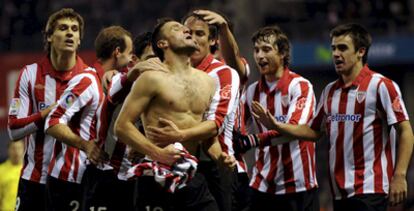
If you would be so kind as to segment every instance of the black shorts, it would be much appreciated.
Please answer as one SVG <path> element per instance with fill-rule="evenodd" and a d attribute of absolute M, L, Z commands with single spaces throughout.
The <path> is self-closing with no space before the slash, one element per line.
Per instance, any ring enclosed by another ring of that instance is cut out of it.
<path fill-rule="evenodd" d="M 81 201 L 82 203 L 82 191 L 83 189 L 81 184 L 73 183 L 57 179 L 48 175 L 46 186 L 47 197 L 47 201 L 46 206 L 48 211 L 77 211 L 81 210 L 82 206 Z"/>
<path fill-rule="evenodd" d="M 200 211 L 218 211 L 217 205 L 213 197 L 210 193 L 203 175 L 196 173 L 190 182 L 183 188 L 177 190 L 173 193 L 166 192 L 159 184 L 155 182 L 154 177 L 146 176 L 138 177 L 136 184 L 135 205 L 137 211 L 149 211 L 147 210 L 156 211 L 160 210 L 167 211 L 191 211 L 195 210 Z"/>
<path fill-rule="evenodd" d="M 253 190 L 251 202 L 250 210 L 279 210 L 302 211 L 319 211 L 319 200 L 317 190 L 316 188 L 307 191 L 296 193 L 280 195 L 275 195 L 273 194 L 260 192 L 256 190 Z"/>
<path fill-rule="evenodd" d="M 216 201 L 220 211 L 232 211 L 233 191 L 233 183 L 237 176 L 237 169 L 230 171 L 226 169 L 220 168 L 215 161 L 211 160 L 209 161 L 200 161 L 198 165 L 197 171 L 203 175 L 207 181 L 208 187 L 211 193 Z"/>
<path fill-rule="evenodd" d="M 251 194 L 252 190 L 249 186 L 249 178 L 246 172 L 242 173 L 237 173 L 237 177 L 236 178 L 233 182 L 232 188 L 233 190 L 232 205 L 232 210 L 235 211 L 240 211 L 247 210 L 248 207 L 250 203 Z"/>
<path fill-rule="evenodd" d="M 20 179 L 18 188 L 18 192 L 16 202 L 16 210 L 18 211 L 45 210 L 46 202 L 46 185 L 31 181 L 23 179 Z"/>
<path fill-rule="evenodd" d="M 334 210 L 337 211 L 347 210 L 360 211 L 386 211 L 387 209 L 388 203 L 388 199 L 387 199 L 385 194 L 362 194 L 360 195 L 356 195 L 346 199 L 338 200 L 334 200 L 333 205 L 334 203 Z"/>
<path fill-rule="evenodd" d="M 108 170 L 104 171 L 99 169 L 92 165 L 89 165 L 85 171 L 82 182 L 84 187 L 83 194 L 82 204 L 85 211 L 94 210 L 100 210 L 113 211 L 122 210 L 129 211 L 133 210 L 133 203 L 134 183 L 133 181 L 127 182 L 118 180 L 113 170 Z"/>

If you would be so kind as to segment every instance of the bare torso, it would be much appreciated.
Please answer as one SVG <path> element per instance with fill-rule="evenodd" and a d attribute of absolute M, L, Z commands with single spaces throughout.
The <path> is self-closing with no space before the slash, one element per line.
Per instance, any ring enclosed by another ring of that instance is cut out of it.
<path fill-rule="evenodd" d="M 154 73 L 159 75 L 159 78 L 157 75 L 157 93 L 151 100 L 146 110 L 142 113 L 141 118 L 145 129 L 148 126 L 162 127 L 158 120 L 161 117 L 172 121 L 181 129 L 190 128 L 202 121 L 204 112 L 208 109 L 215 90 L 214 82 L 208 75 L 201 71 L 192 68 L 190 72 L 181 72 L 177 73 L 173 72 L 160 72 Z M 184 147 L 192 154 L 194 155 L 200 142 L 188 141 L 183 143 Z M 162 147 L 170 144 L 170 142 L 166 143 L 162 142 L 156 142 L 156 144 Z"/>

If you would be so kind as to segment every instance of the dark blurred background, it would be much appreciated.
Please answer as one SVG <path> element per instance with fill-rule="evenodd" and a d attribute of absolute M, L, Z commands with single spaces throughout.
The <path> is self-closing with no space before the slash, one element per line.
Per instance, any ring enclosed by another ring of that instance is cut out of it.
<path fill-rule="evenodd" d="M 260 27 L 271 24 L 278 24 L 288 35 L 292 44 L 292 70 L 303 75 L 313 83 L 317 98 L 327 83 L 337 78 L 331 62 L 329 33 L 330 29 L 340 23 L 357 22 L 367 27 L 373 37 L 373 44 L 369 53 L 368 63 L 372 69 L 394 80 L 400 85 L 411 120 L 413 125 L 414 103 L 414 43 L 414 0 L 358 0 L 203 0 L 153 0 L 149 1 L 137 0 L 65 0 L 58 1 L 46 0 L 0 0 L 0 113 L 0 162 L 6 159 L 6 145 L 9 140 L 6 129 L 8 108 L 19 69 L 25 65 L 34 62 L 43 55 L 43 44 L 42 31 L 49 15 L 62 7 L 72 7 L 83 16 L 85 23 L 85 32 L 80 51 L 85 60 L 91 64 L 94 58 L 93 42 L 100 28 L 111 25 L 121 25 L 135 34 L 151 30 L 157 18 L 168 16 L 178 20 L 191 10 L 197 8 L 209 9 L 226 15 L 231 21 L 234 27 L 234 33 L 240 47 L 242 55 L 248 59 L 252 72 L 250 82 L 257 80 L 258 76 L 252 54 L 251 35 Z M 327 179 L 327 142 L 321 139 L 317 147 L 318 180 L 320 185 L 321 210 L 331 210 L 330 195 Z M 414 210 L 414 166 L 412 161 L 408 176 L 409 188 L 409 199 L 406 204 L 389 210 Z"/>

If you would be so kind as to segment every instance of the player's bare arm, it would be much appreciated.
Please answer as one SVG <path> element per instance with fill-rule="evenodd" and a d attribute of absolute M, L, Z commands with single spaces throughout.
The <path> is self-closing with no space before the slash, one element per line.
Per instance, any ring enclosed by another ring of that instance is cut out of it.
<path fill-rule="evenodd" d="M 409 121 L 403 121 L 394 125 L 397 131 L 397 137 L 399 137 L 398 144 L 398 149 L 397 156 L 396 165 L 393 177 L 391 181 L 389 195 L 389 201 L 392 206 L 396 205 L 404 201 L 407 197 L 407 181 L 406 179 L 407 171 L 412 154 L 414 141 L 414 138 L 411 126 Z"/>

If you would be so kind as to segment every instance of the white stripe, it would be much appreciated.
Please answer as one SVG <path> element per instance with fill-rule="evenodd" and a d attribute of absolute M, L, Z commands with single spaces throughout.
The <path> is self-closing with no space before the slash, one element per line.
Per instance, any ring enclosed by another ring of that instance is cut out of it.
<path fill-rule="evenodd" d="M 350 121 L 344 121 L 344 131 L 343 142 L 344 158 L 343 156 L 344 164 L 345 183 L 344 187 L 348 193 L 354 192 L 355 176 L 355 166 L 354 159 L 353 142 L 354 126 L 354 122 Z M 347 102 L 345 114 L 354 114 L 356 97 L 356 89 L 350 89 L 347 96 Z M 339 127 L 339 123 L 337 123 Z"/>
<path fill-rule="evenodd" d="M 329 161 L 330 164 L 331 182 L 335 197 L 337 195 L 336 199 L 341 196 L 338 188 L 335 181 L 335 174 L 334 170 L 335 170 L 336 152 L 336 141 L 338 134 L 338 127 L 337 123 L 333 122 L 331 122 L 330 127 L 330 135 L 329 140 L 331 145 L 330 147 L 329 154 L 330 158 Z M 332 97 L 331 108 L 331 113 L 326 113 L 329 115 L 336 113 L 338 113 L 338 109 L 340 92 L 341 91 L 335 90 Z M 326 94 L 329 95 L 329 91 L 327 91 Z M 329 98 L 325 98 L 325 102 L 327 99 Z"/>

